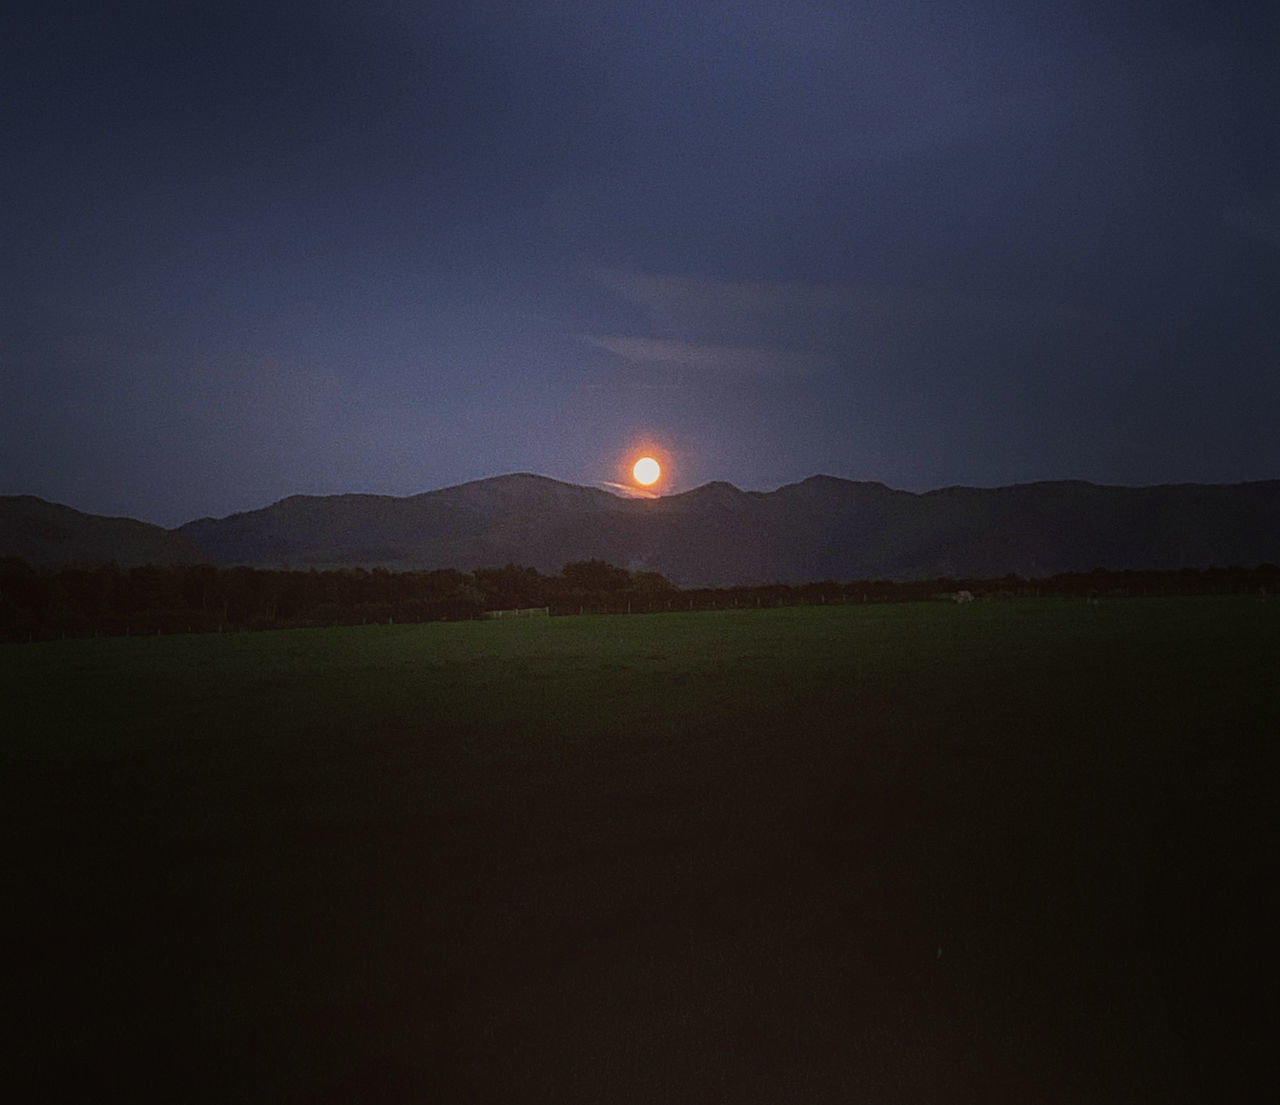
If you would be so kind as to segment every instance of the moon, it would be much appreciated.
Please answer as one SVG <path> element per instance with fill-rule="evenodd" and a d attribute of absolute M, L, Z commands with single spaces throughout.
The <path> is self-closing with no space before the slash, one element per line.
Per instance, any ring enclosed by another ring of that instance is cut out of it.
<path fill-rule="evenodd" d="M 645 456 L 636 461 L 632 470 L 633 477 L 639 484 L 647 486 L 654 484 L 659 478 L 661 474 L 661 468 L 657 461 L 651 457 Z"/>

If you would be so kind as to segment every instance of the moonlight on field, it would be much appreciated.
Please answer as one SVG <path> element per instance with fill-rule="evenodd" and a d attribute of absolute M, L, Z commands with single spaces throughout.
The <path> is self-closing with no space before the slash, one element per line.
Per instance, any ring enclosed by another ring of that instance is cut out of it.
<path fill-rule="evenodd" d="M 633 476 L 638 483 L 645 486 L 650 486 L 658 480 L 661 474 L 661 469 L 657 461 L 651 457 L 645 456 L 636 461 L 632 471 Z"/>

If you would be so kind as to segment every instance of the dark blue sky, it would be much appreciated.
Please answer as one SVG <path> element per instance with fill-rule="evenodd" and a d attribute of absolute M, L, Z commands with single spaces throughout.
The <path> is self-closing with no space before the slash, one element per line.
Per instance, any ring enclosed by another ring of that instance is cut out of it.
<path fill-rule="evenodd" d="M 617 479 L 620 460 L 641 441 L 670 461 L 672 491 L 717 479 L 764 490 L 820 472 L 915 490 L 1075 477 L 1106 483 L 1219 482 L 1280 477 L 1280 13 L 1275 3 L 951 2 L 548 0 L 44 3 L 10 18 L 0 40 L 3 315 L 0 319 L 0 493 L 32 493 L 82 509 L 169 524 L 261 506 L 291 493 L 373 492 L 402 495 L 518 470 L 591 485 Z"/>

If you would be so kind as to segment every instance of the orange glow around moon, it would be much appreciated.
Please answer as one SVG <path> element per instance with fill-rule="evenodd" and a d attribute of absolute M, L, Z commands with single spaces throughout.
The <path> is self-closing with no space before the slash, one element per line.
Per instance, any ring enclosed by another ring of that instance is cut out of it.
<path fill-rule="evenodd" d="M 632 469 L 633 476 L 638 483 L 647 486 L 654 484 L 661 476 L 661 468 L 657 461 L 651 457 L 646 456 L 637 460 Z"/>

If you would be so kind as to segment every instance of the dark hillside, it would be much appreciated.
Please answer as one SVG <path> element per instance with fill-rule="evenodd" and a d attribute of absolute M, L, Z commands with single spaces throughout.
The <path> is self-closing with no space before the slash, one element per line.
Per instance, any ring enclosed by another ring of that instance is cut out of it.
<path fill-rule="evenodd" d="M 154 525 L 128 518 L 107 517 L 88 514 L 32 496 L 2 496 L 0 500 L 0 556 L 18 558 L 33 564 L 65 566 L 113 563 L 122 567 L 194 563 L 204 559 L 204 554 L 183 536 Z"/>
<path fill-rule="evenodd" d="M 404 498 L 377 495 L 293 496 L 265 508 L 220 519 L 204 518 L 179 527 L 178 532 L 200 547 L 211 561 L 222 565 L 343 567 L 360 565 L 403 569 L 471 568 L 516 560 L 550 571 L 577 557 L 572 552 L 584 529 L 626 504 L 611 494 L 531 475 L 515 474 Z M 515 549 L 528 550 L 522 557 L 512 554 Z"/>
<path fill-rule="evenodd" d="M 922 494 L 893 490 L 881 484 L 818 476 L 768 492 L 744 492 L 723 481 L 654 500 L 626 500 L 601 491 L 529 475 L 512 475 L 401 499 L 377 496 L 296 497 L 252 513 L 190 523 L 179 530 L 219 564 L 349 566 L 379 566 L 397 569 L 476 568 L 515 561 L 551 572 L 570 560 L 600 559 L 636 570 L 657 571 L 681 586 L 796 583 L 819 579 L 1038 576 L 1093 569 L 1168 569 L 1256 564 L 1280 559 L 1280 481 L 1238 485 L 1123 488 L 1076 482 L 1047 482 L 992 489 L 955 487 Z"/>

